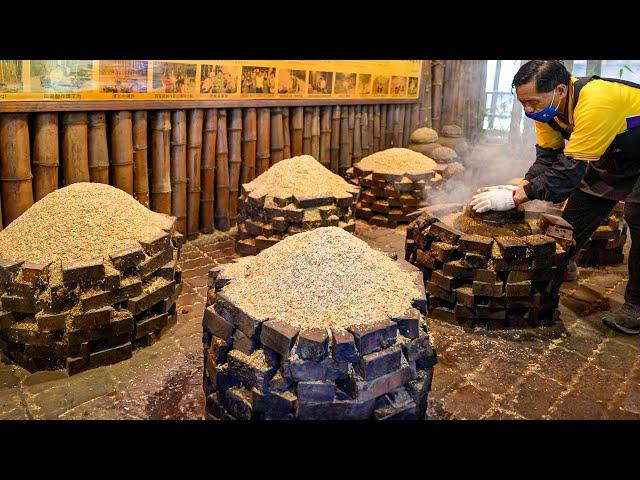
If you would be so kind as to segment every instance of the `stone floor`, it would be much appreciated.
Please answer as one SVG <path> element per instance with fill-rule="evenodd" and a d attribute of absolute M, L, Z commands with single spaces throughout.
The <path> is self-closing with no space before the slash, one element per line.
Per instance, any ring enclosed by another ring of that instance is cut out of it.
<path fill-rule="evenodd" d="M 640 337 L 623 336 L 604 327 L 600 320 L 603 311 L 622 303 L 626 278 L 626 265 L 596 269 L 582 269 L 578 283 L 565 283 L 562 288 L 561 321 L 547 329 L 508 331 L 466 331 L 460 327 L 432 319 L 428 320 L 432 340 L 438 356 L 428 410 L 430 419 L 640 419 Z M 0 419 L 201 419 L 203 411 L 201 323 L 207 287 L 207 272 L 213 265 L 230 261 L 234 256 L 230 241 L 220 236 L 203 235 L 183 246 L 181 262 L 185 287 L 178 301 L 179 323 L 154 345 L 135 351 L 132 358 L 121 363 L 88 371 L 69 377 L 63 371 L 30 373 L 0 356 Z M 374 227 L 358 221 L 357 235 L 374 247 L 403 255 L 405 228 L 389 229 Z"/>

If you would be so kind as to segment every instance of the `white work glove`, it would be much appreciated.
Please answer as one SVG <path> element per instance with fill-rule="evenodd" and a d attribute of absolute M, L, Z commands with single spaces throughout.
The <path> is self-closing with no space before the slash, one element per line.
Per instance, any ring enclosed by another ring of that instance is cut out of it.
<path fill-rule="evenodd" d="M 513 198 L 513 190 L 504 189 L 498 188 L 500 189 L 489 190 L 475 195 L 472 199 L 470 203 L 471 208 L 477 213 L 482 213 L 490 210 L 499 211 L 506 211 L 515 208 L 515 204 Z"/>
<path fill-rule="evenodd" d="M 513 191 L 518 189 L 518 185 L 514 185 L 509 184 L 505 185 L 498 185 L 479 188 L 476 193 L 480 193 L 488 191 L 502 189 L 506 190 Z"/>

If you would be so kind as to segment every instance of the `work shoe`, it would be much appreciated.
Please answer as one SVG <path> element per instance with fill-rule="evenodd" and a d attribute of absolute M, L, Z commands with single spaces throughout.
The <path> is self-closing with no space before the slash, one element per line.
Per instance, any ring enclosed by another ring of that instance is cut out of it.
<path fill-rule="evenodd" d="M 602 320 L 605 325 L 614 330 L 630 335 L 635 335 L 640 333 L 640 307 L 635 307 L 628 303 L 624 303 L 621 307 L 607 314 Z"/>
<path fill-rule="evenodd" d="M 579 276 L 578 269 L 577 265 L 574 259 L 570 259 L 567 265 L 564 278 L 564 281 L 570 282 L 574 282 L 578 280 Z"/>

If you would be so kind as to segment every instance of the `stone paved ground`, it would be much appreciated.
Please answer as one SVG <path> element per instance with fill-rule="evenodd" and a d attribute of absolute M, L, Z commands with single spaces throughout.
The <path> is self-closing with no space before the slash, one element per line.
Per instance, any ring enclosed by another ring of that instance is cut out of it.
<path fill-rule="evenodd" d="M 561 300 L 561 321 L 548 329 L 508 331 L 472 331 L 434 319 L 427 319 L 438 359 L 428 409 L 430 419 L 640 419 L 640 338 L 620 335 L 604 327 L 600 320 L 603 310 L 622 304 L 626 277 L 626 265 L 597 269 L 581 269 L 580 282 L 563 284 Z M 183 247 L 180 263 L 183 269 L 184 289 L 178 301 L 179 317 L 177 325 L 152 346 L 136 351 L 130 360 L 67 377 L 63 372 L 40 372 L 32 374 L 0 357 L 0 419 L 201 419 L 203 414 L 201 324 L 207 286 L 207 272 L 213 265 L 230 261 L 234 256 L 229 242 L 220 243 L 220 236 L 203 235 Z M 357 235 L 374 247 L 403 256 L 405 227 L 394 230 L 369 226 L 358 220 Z"/>

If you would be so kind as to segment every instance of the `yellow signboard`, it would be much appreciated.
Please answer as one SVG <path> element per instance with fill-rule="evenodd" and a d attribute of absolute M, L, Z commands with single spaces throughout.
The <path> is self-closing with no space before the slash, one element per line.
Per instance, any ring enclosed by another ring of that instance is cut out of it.
<path fill-rule="evenodd" d="M 0 60 L 0 101 L 163 100 L 186 100 L 239 99 L 243 100 L 284 99 L 419 99 L 422 60 L 323 60 L 313 61 L 291 60 L 26 60 Z"/>

